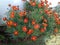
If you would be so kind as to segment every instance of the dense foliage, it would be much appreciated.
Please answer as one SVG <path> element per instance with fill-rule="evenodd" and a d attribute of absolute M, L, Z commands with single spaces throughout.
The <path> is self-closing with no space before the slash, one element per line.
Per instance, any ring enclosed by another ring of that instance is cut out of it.
<path fill-rule="evenodd" d="M 56 12 L 53 12 L 53 10 L 49 8 L 49 5 L 51 5 L 51 3 L 50 4 L 48 4 L 48 1 L 46 0 L 45 1 L 40 1 L 39 3 L 38 1 L 35 0 L 30 0 L 29 2 L 25 0 L 22 0 L 26 2 L 25 5 L 24 5 L 25 7 L 24 7 L 24 10 L 22 11 L 19 10 L 19 8 L 17 6 L 11 6 L 11 5 L 9 5 L 11 7 L 11 10 L 9 11 L 9 16 L 11 17 L 8 19 L 5 17 L 3 18 L 4 21 L 6 21 L 6 24 L 7 24 L 7 29 L 6 32 L 8 32 L 12 34 L 12 37 L 10 37 L 11 40 L 13 38 L 14 40 L 17 40 L 17 39 L 28 40 L 29 39 L 30 40 L 31 39 L 32 41 L 36 41 L 39 37 L 40 39 L 42 38 L 41 36 L 44 36 L 43 39 L 50 36 L 51 34 L 54 34 L 60 31 L 58 30 L 58 28 L 57 28 L 57 24 L 60 25 L 60 20 L 58 14 Z M 41 38 L 40 38 L 41 37 Z"/>

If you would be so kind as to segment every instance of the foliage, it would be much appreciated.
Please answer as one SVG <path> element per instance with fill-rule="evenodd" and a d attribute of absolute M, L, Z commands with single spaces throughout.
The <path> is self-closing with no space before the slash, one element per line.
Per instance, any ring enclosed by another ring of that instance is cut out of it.
<path fill-rule="evenodd" d="M 48 4 L 49 5 L 47 2 L 47 0 L 45 0 L 45 3 L 44 1 L 38 2 L 34 0 L 34 1 L 29 0 L 31 1 L 30 2 L 26 1 L 25 10 L 21 11 L 18 10 L 20 9 L 16 6 L 12 6 L 12 8 L 10 12 L 9 11 L 10 18 L 8 19 L 4 18 L 5 21 L 6 19 L 7 28 L 6 32 L 8 32 L 12 34 L 14 36 L 12 36 L 14 40 L 15 40 L 19 39 L 24 41 L 32 39 L 30 40 L 35 41 L 37 41 L 40 36 L 41 38 L 39 39 L 42 39 L 44 41 L 44 38 L 48 37 L 52 34 L 57 33 L 58 33 L 57 23 L 58 24 L 60 25 L 60 21 L 58 17 L 58 15 L 55 11 L 54 13 L 53 10 L 49 8 Z M 42 36 L 44 37 L 42 38 L 41 36 Z"/>

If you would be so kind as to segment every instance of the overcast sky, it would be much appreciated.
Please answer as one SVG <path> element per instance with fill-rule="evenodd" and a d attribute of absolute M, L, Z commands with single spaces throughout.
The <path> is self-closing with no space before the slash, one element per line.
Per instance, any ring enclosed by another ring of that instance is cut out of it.
<path fill-rule="evenodd" d="M 8 11 L 7 8 L 9 9 L 8 4 L 15 5 L 20 5 L 20 8 L 23 8 L 22 4 L 23 6 L 23 2 L 20 0 L 0 0 L 0 15 L 2 15 L 6 12 Z"/>
<path fill-rule="evenodd" d="M 24 7 L 22 6 L 23 4 L 22 0 L 0 0 L 0 18 L 7 16 L 3 14 L 8 11 L 7 9 L 8 7 L 9 9 L 8 4 L 15 5 L 19 5 L 20 7 L 20 9 Z M 52 3 L 51 7 L 55 7 L 58 3 L 59 1 L 60 3 L 60 0 L 47 0 Z"/>

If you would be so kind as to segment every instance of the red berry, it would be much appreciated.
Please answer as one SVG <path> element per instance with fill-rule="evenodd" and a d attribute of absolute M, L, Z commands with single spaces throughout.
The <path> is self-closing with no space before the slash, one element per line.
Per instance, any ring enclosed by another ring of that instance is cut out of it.
<path fill-rule="evenodd" d="M 18 31 L 14 31 L 14 35 L 17 36 L 18 35 Z"/>
<path fill-rule="evenodd" d="M 22 12 L 19 12 L 19 16 L 24 16 L 24 12 L 20 11 Z"/>
<path fill-rule="evenodd" d="M 45 27 L 49 26 L 47 25 L 49 24 L 43 23 L 41 24 Z"/>
<path fill-rule="evenodd" d="M 47 19 L 44 19 L 43 22 L 47 23 L 48 22 Z"/>
<path fill-rule="evenodd" d="M 5 23 L 8 25 L 10 25 L 9 21 Z"/>
<path fill-rule="evenodd" d="M 10 18 L 14 18 L 14 15 L 10 15 Z"/>
<path fill-rule="evenodd" d="M 34 29 L 39 29 L 40 27 L 40 25 L 39 24 L 35 24 L 34 27 Z"/>
<path fill-rule="evenodd" d="M 32 2 L 31 6 L 32 4 L 32 6 L 36 6 L 36 2 Z"/>
<path fill-rule="evenodd" d="M 10 15 L 14 15 L 14 11 L 13 10 L 10 14 Z"/>
<path fill-rule="evenodd" d="M 32 41 L 36 41 L 37 39 L 37 37 L 36 36 L 32 36 L 31 39 Z"/>
<path fill-rule="evenodd" d="M 8 22 L 7 20 L 7 25 L 11 26 L 13 23 L 13 21 L 9 20 Z"/>
<path fill-rule="evenodd" d="M 41 4 L 38 4 L 38 8 L 42 7 Z"/>
<path fill-rule="evenodd" d="M 26 33 L 29 35 L 33 33 L 33 30 L 32 29 L 28 29 L 30 30 Z"/>
<path fill-rule="evenodd" d="M 17 10 L 20 9 L 16 6 L 12 6 L 12 7 L 13 10 Z"/>
<path fill-rule="evenodd" d="M 44 28 L 41 28 L 40 32 L 45 32 Z"/>
<path fill-rule="evenodd" d="M 45 9 L 45 13 L 48 13 L 50 11 L 46 10 Z"/>
<path fill-rule="evenodd" d="M 36 23 L 35 20 L 32 20 L 32 25 L 34 25 Z"/>
<path fill-rule="evenodd" d="M 5 16 L 3 19 L 4 21 L 8 19 L 6 18 Z"/>
<path fill-rule="evenodd" d="M 13 27 L 14 25 L 16 28 L 17 24 L 18 23 L 13 23 Z"/>
<path fill-rule="evenodd" d="M 23 26 L 22 29 L 24 32 L 27 32 L 27 27 L 25 26 Z"/>
<path fill-rule="evenodd" d="M 24 21 L 24 23 L 28 23 L 28 18 L 25 18 Z"/>

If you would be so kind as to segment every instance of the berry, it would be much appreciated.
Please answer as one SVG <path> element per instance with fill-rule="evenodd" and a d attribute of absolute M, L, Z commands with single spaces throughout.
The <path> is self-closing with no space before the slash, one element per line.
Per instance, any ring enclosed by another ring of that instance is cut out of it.
<path fill-rule="evenodd" d="M 9 21 L 10 25 L 13 25 L 13 21 L 9 20 L 11 21 Z"/>
<path fill-rule="evenodd" d="M 27 32 L 27 27 L 25 26 L 22 27 L 23 32 Z"/>
<path fill-rule="evenodd" d="M 23 13 L 24 17 L 25 16 L 27 12 L 25 10 Z"/>
<path fill-rule="evenodd" d="M 42 7 L 41 4 L 38 4 L 38 8 L 41 8 Z"/>
<path fill-rule="evenodd" d="M 33 30 L 32 29 L 28 29 L 30 30 L 26 33 L 29 35 L 33 33 Z"/>
<path fill-rule="evenodd" d="M 32 2 L 31 6 L 32 4 L 32 6 L 36 6 L 36 2 Z"/>
<path fill-rule="evenodd" d="M 13 10 L 10 14 L 10 15 L 14 15 L 14 14 Z"/>
<path fill-rule="evenodd" d="M 19 15 L 22 16 L 24 15 L 24 12 L 19 12 Z"/>
<path fill-rule="evenodd" d="M 45 27 L 49 26 L 47 25 L 49 24 L 43 23 L 41 24 Z"/>
<path fill-rule="evenodd" d="M 36 41 L 37 39 L 37 37 L 36 36 L 32 36 L 31 39 L 32 41 Z"/>
<path fill-rule="evenodd" d="M 47 23 L 47 19 L 44 19 L 43 22 Z"/>
<path fill-rule="evenodd" d="M 28 18 L 25 18 L 24 21 L 24 23 L 28 23 Z"/>
<path fill-rule="evenodd" d="M 35 24 L 34 27 L 34 29 L 39 29 L 40 27 L 40 25 L 39 24 Z"/>
<path fill-rule="evenodd" d="M 14 31 L 14 35 L 17 36 L 18 35 L 18 31 Z"/>
<path fill-rule="evenodd" d="M 8 22 L 7 20 L 7 25 L 9 26 L 13 25 L 13 23 L 10 19 Z"/>
<path fill-rule="evenodd" d="M 18 23 L 13 23 L 13 27 L 14 25 L 16 28 L 17 24 Z"/>
<path fill-rule="evenodd" d="M 10 18 L 14 18 L 14 15 L 10 15 Z"/>
<path fill-rule="evenodd" d="M 5 21 L 8 19 L 5 17 L 2 19 Z"/>
<path fill-rule="evenodd" d="M 12 7 L 13 10 L 17 10 L 20 9 L 16 6 L 12 6 Z"/>
<path fill-rule="evenodd" d="M 45 32 L 44 28 L 41 28 L 40 32 L 43 32 L 41 33 Z"/>
<path fill-rule="evenodd" d="M 36 23 L 35 20 L 32 20 L 32 25 L 34 25 Z"/>

